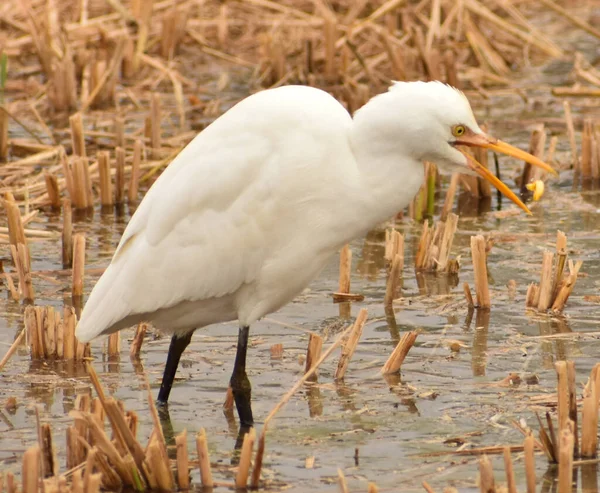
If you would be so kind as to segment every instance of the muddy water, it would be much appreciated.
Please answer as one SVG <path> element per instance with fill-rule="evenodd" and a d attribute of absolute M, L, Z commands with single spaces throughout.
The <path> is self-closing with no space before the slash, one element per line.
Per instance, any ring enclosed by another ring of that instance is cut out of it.
<path fill-rule="evenodd" d="M 353 256 L 352 291 L 365 294 L 365 301 L 345 308 L 333 304 L 329 294 L 337 288 L 338 265 L 336 257 L 302 295 L 291 304 L 252 327 L 248 362 L 257 426 L 302 374 L 309 330 L 321 332 L 330 344 L 341 326 L 340 313 L 349 310 L 354 317 L 362 306 L 369 310 L 369 319 L 343 385 L 332 381 L 337 357 L 322 364 L 317 383 L 303 388 L 277 416 L 268 435 L 264 475 L 274 489 L 337 491 L 337 469 L 343 469 L 352 490 L 366 490 L 367 481 L 375 481 L 382 490 L 421 491 L 420 482 L 426 480 L 436 489 L 451 485 L 465 491 L 476 489 L 477 467 L 474 456 L 454 454 L 457 449 L 522 443 L 522 436 L 511 423 L 518 420 L 536 429 L 534 411 L 545 411 L 555 389 L 554 361 L 568 359 L 576 362 L 578 384 L 584 383 L 600 352 L 600 305 L 585 300 L 583 296 L 597 294 L 600 287 L 600 190 L 589 185 L 583 193 L 573 186 L 573 172 L 566 171 L 548 185 L 543 199 L 532 207 L 534 216 L 497 217 L 492 210 L 513 206 L 494 198 L 490 203 L 464 206 L 452 254 L 463 259 L 458 279 L 416 275 L 411 266 L 422 226 L 404 218 L 395 225 L 405 234 L 407 250 L 401 299 L 395 303 L 393 318 L 383 310 L 385 282 L 383 227 L 352 243 Z M 221 410 L 234 358 L 237 328 L 232 322 L 198 331 L 183 358 L 169 406 L 173 432 L 206 428 L 217 479 L 231 478 L 237 429 Z M 76 395 L 92 391 L 82 368 L 62 364 L 32 363 L 23 348 L 0 374 L 0 401 L 14 395 L 19 405 L 15 413 L 0 409 L 0 464 L 18 471 L 17 457 L 36 440 L 34 406 L 39 405 L 42 420 L 52 424 L 60 462 L 64 470 L 64 434 Z M 142 442 L 149 436 L 151 423 L 140 372 L 146 372 L 156 395 L 170 340 L 152 332 L 144 342 L 141 366 L 130 363 L 125 342 L 122 360 L 107 362 L 101 342 L 93 344 L 94 365 L 107 391 L 139 413 Z M 570 259 L 584 261 L 581 275 L 563 318 L 528 314 L 523 305 L 528 283 L 538 280 L 543 249 L 553 248 L 557 228 L 568 234 Z M 525 82 L 523 87 L 532 95 L 527 103 L 513 95 L 486 101 L 473 98 L 479 119 L 488 121 L 491 133 L 526 147 L 531 123 L 537 119 L 560 115 L 560 104 Z M 473 283 L 469 244 L 471 234 L 494 232 L 495 242 L 488 260 L 493 302 L 492 312 L 468 312 L 461 283 Z M 79 219 L 75 230 L 87 232 L 87 268 L 106 266 L 130 215 L 101 215 L 96 210 L 93 218 Z M 417 328 L 421 332 L 397 379 L 383 379 L 378 372 L 402 333 Z M 34 278 L 38 304 L 69 304 L 69 277 Z M 22 325 L 21 306 L 7 299 L 0 300 L 0 344 L 7 348 Z M 61 269 L 58 238 L 32 244 L 33 271 Z M 542 455 L 537 458 L 538 484 L 550 491 L 555 477 Z M 596 469 L 583 470 L 578 484 L 589 491 L 597 484 Z M 60 218 L 45 214 L 37 227 L 59 232 Z M 519 166 L 511 160 L 501 160 L 503 176 L 510 184 Z M 517 483 L 524 486 L 523 457 L 515 452 Z M 269 348 L 278 342 L 285 346 L 282 360 L 271 360 Z M 499 383 L 512 372 L 521 375 L 521 385 L 505 386 Z M 561 135 L 557 159 L 566 160 L 567 139 Z M 517 293 L 511 296 L 506 284 L 514 279 Z M 86 292 L 90 290 L 96 278 L 86 277 Z M 450 343 L 459 341 L 460 352 L 451 352 Z M 314 455 L 314 468 L 307 468 L 304 461 Z M 493 463 L 501 471 L 499 455 Z M 563 133 L 561 124 L 550 128 Z M 130 341 L 132 331 L 123 332 Z"/>

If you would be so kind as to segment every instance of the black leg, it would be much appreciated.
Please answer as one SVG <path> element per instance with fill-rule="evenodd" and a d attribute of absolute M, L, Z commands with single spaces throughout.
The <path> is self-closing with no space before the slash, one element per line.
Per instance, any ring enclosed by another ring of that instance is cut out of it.
<path fill-rule="evenodd" d="M 181 337 L 172 336 L 162 381 L 157 401 L 158 405 L 166 405 L 168 401 L 170 393 L 177 369 L 181 356 L 184 351 L 189 344 L 193 334 L 193 330 L 187 334 Z"/>
<path fill-rule="evenodd" d="M 254 422 L 251 407 L 251 386 L 245 370 L 247 349 L 249 332 L 249 327 L 239 327 L 239 330 L 236 357 L 233 371 L 230 383 L 239 417 L 240 421 L 240 427 L 245 428 L 253 426 Z"/>

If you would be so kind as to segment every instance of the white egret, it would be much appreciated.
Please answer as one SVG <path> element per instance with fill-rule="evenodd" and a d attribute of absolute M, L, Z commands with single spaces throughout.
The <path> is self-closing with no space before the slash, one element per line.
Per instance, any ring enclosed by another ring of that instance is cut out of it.
<path fill-rule="evenodd" d="M 234 370 L 230 381 L 242 426 L 253 425 L 249 382 L 245 368 L 249 325 L 292 300 L 319 272 L 340 247 L 401 210 L 413 199 L 424 179 L 423 161 L 431 161 L 444 170 L 477 173 L 492 183 L 528 213 L 527 208 L 497 177 L 455 146 L 476 146 L 499 151 L 553 172 L 549 166 L 529 154 L 493 138 L 480 130 L 466 97 L 456 89 L 438 82 L 401 82 L 371 100 L 352 117 L 339 102 L 322 90 L 297 85 L 262 91 L 243 100 L 205 129 L 176 157 L 150 189 L 127 226 L 111 262 L 91 292 L 75 334 L 82 343 L 147 320 L 172 336 L 158 402 L 166 404 L 181 355 L 196 329 L 219 322 L 238 320 L 240 328 Z"/>

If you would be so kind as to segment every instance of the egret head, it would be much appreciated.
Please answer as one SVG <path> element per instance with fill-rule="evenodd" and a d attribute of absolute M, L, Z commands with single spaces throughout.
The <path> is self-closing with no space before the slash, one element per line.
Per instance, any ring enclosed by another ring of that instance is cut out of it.
<path fill-rule="evenodd" d="M 556 174 L 550 166 L 530 154 L 501 141 L 485 133 L 478 125 L 468 100 L 461 91 L 440 82 L 395 82 L 386 93 L 376 96 L 355 114 L 355 122 L 368 121 L 370 129 L 367 134 L 383 151 L 410 157 L 418 161 L 431 161 L 444 170 L 478 175 L 489 181 L 505 195 L 527 212 L 527 208 L 510 189 L 486 168 L 476 161 L 462 146 L 487 148 L 517 158 Z"/>

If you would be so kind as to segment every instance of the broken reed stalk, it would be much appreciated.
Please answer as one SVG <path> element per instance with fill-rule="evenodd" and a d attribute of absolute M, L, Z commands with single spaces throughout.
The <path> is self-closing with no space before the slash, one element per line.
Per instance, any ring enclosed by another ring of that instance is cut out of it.
<path fill-rule="evenodd" d="M 296 383 L 282 398 L 265 419 L 259 440 L 258 447 L 255 459 L 255 465 L 252 472 L 251 485 L 252 488 L 257 488 L 259 484 L 265 447 L 266 433 L 270 422 L 279 411 L 291 398 L 316 372 L 318 368 L 331 354 L 336 348 L 342 344 L 353 328 L 352 324 L 342 332 L 338 337 L 312 366 L 310 370 L 303 375 Z"/>
<path fill-rule="evenodd" d="M 369 312 L 364 308 L 359 312 L 353 325 L 353 329 L 348 338 L 342 345 L 342 350 L 336 371 L 334 375 L 334 380 L 343 380 L 349 364 L 350 360 L 352 357 L 359 341 Z"/>
<path fill-rule="evenodd" d="M 38 493 L 38 483 L 40 480 L 40 458 L 41 454 L 39 445 L 34 445 L 24 452 L 22 460 L 22 473 L 23 493 Z"/>
<path fill-rule="evenodd" d="M 425 489 L 427 493 L 435 493 L 435 491 L 426 481 L 422 481 L 422 485 L 424 489 Z M 370 493 L 370 489 L 369 492 Z M 375 491 L 377 491 L 376 489 Z"/>
<path fill-rule="evenodd" d="M 402 271 L 404 267 L 404 236 L 397 231 L 393 229 L 391 230 L 387 229 L 385 233 L 386 234 L 385 247 L 385 254 L 384 254 L 387 265 L 390 267 L 397 254 L 399 255 L 401 260 L 400 270 Z"/>
<path fill-rule="evenodd" d="M 158 93 L 153 93 L 151 101 L 151 112 L 150 116 L 151 128 L 151 140 L 152 158 L 156 160 L 160 159 L 161 135 L 161 112 L 160 97 Z"/>
<path fill-rule="evenodd" d="M 587 179 L 591 178 L 592 172 L 592 153 L 593 131 L 593 121 L 589 118 L 585 118 L 584 122 L 581 145 L 581 172 L 582 178 Z"/>
<path fill-rule="evenodd" d="M 339 280 L 338 293 L 350 293 L 351 278 L 352 252 L 348 244 L 346 244 L 342 249 L 340 253 L 340 263 Z"/>
<path fill-rule="evenodd" d="M 22 243 L 18 243 L 17 245 L 10 245 L 13 261 L 17 271 L 19 280 L 19 290 L 21 294 L 21 298 L 27 303 L 32 303 L 35 298 L 35 293 L 32 281 L 30 263 L 30 259 L 28 247 Z"/>
<path fill-rule="evenodd" d="M 86 209 L 93 206 L 93 197 L 89 165 L 86 158 L 74 156 L 72 167 L 73 195 L 71 198 L 74 206 L 78 209 Z"/>
<path fill-rule="evenodd" d="M 459 267 L 457 261 L 449 258 L 452 245 L 456 231 L 458 222 L 458 216 L 450 212 L 445 222 L 441 221 L 437 223 L 431 229 L 426 222 L 419 242 L 418 250 L 415 259 L 415 266 L 417 270 L 450 273 L 457 273 Z"/>
<path fill-rule="evenodd" d="M 7 284 L 7 288 L 10 294 L 11 299 L 14 301 L 19 302 L 20 300 L 20 295 L 10 275 L 6 273 L 4 273 L 4 278 Z"/>
<path fill-rule="evenodd" d="M 402 271 L 403 258 L 400 254 L 396 254 L 393 259 L 392 265 L 389 273 L 386 285 L 386 291 L 384 299 L 384 306 L 391 307 L 398 293 L 399 287 L 401 281 Z"/>
<path fill-rule="evenodd" d="M 515 478 L 513 464 L 512 460 L 511 455 L 510 447 L 506 446 L 503 451 L 503 455 L 507 485 L 508 493 L 517 493 L 516 483 Z"/>
<path fill-rule="evenodd" d="M 73 253 L 72 223 L 72 216 L 71 201 L 66 198 L 63 201 L 63 214 L 62 237 L 62 264 L 64 269 L 72 267 Z"/>
<path fill-rule="evenodd" d="M 176 444 L 176 453 L 177 475 L 177 483 L 180 490 L 188 490 L 190 486 L 189 467 L 189 458 L 187 444 L 187 432 L 185 429 L 175 438 Z"/>
<path fill-rule="evenodd" d="M 340 488 L 340 493 L 350 493 L 349 490 L 345 476 L 342 470 L 343 469 L 338 468 L 338 481 Z"/>
<path fill-rule="evenodd" d="M 171 11 L 165 14 L 162 21 L 161 48 L 161 55 L 167 59 L 171 59 L 174 55 L 178 46 L 185 34 L 185 25 L 187 21 L 187 16 L 180 10 L 174 7 Z"/>
<path fill-rule="evenodd" d="M 27 241 L 25 235 L 23 222 L 19 208 L 11 192 L 6 192 L 4 198 L 4 203 L 7 216 L 9 240 L 9 244 L 16 246 L 20 243 L 27 244 Z"/>
<path fill-rule="evenodd" d="M 83 126 L 82 117 L 81 113 L 75 113 L 69 117 L 69 121 L 70 125 L 72 142 L 72 148 L 73 154 L 82 157 L 86 157 L 85 139 L 84 134 Z"/>
<path fill-rule="evenodd" d="M 440 220 L 445 222 L 452 210 L 454 199 L 456 192 L 460 179 L 460 173 L 453 173 L 451 177 L 450 183 L 447 190 L 445 199 L 440 216 Z"/>
<path fill-rule="evenodd" d="M 483 309 L 489 309 L 491 306 L 488 281 L 486 250 L 486 243 L 484 237 L 480 235 L 471 237 L 471 249 L 473 266 L 475 281 L 475 287 L 477 302 L 477 307 Z"/>
<path fill-rule="evenodd" d="M 284 352 L 283 344 L 279 343 L 275 344 L 273 344 L 270 348 L 270 355 L 271 359 L 281 359 L 283 356 L 283 350 Z"/>
<path fill-rule="evenodd" d="M 147 323 L 140 323 L 137 327 L 133 340 L 130 347 L 130 357 L 135 359 L 139 359 L 139 357 L 144 338 L 147 331 L 148 325 Z"/>
<path fill-rule="evenodd" d="M 393 301 L 396 297 L 401 286 L 402 277 L 404 266 L 404 236 L 395 230 L 386 230 L 385 255 L 385 259 L 388 266 L 388 277 L 386 285 L 386 292 L 383 304 L 387 307 L 391 307 Z"/>
<path fill-rule="evenodd" d="M 107 209 L 113 207 L 113 194 L 111 174 L 109 151 L 100 151 L 97 153 L 99 177 L 100 198 L 101 206 Z"/>
<path fill-rule="evenodd" d="M 30 306 L 25 309 L 24 318 L 25 330 L 27 337 L 27 342 L 30 347 L 31 356 L 32 360 L 45 359 L 72 360 L 82 360 L 90 355 L 90 345 L 81 343 L 75 339 L 75 329 L 78 320 L 72 307 L 64 307 L 62 320 L 60 313 L 50 306 Z"/>
<path fill-rule="evenodd" d="M 560 432 L 558 476 L 558 491 L 561 493 L 572 493 L 573 473 L 573 465 L 574 437 L 573 433 L 568 426 Z"/>
<path fill-rule="evenodd" d="M 8 159 L 9 138 L 8 134 L 9 122 L 9 116 L 7 112 L 3 110 L 3 104 L 0 110 L 0 162 L 4 162 Z M 2 88 L 0 86 L 0 93 L 2 92 Z M 0 65 L 0 71 L 2 68 Z"/>
<path fill-rule="evenodd" d="M 324 75 L 326 79 L 331 82 L 335 81 L 338 75 L 336 68 L 336 49 L 335 45 L 337 38 L 337 20 L 335 15 L 328 8 L 323 14 L 323 26 L 324 30 L 323 35 L 325 54 L 325 62 Z"/>
<path fill-rule="evenodd" d="M 201 427 L 196 437 L 196 444 L 200 474 L 201 484 L 204 488 L 212 488 L 214 483 L 213 482 L 210 461 L 208 448 L 205 429 Z"/>
<path fill-rule="evenodd" d="M 561 464 L 561 461 L 567 460 L 563 449 L 564 437 L 570 435 L 567 444 L 570 456 L 569 460 L 571 464 L 574 457 L 579 457 L 580 447 L 578 428 L 576 375 L 574 362 L 570 361 L 558 361 L 555 365 L 557 373 L 557 393 L 558 431 L 556 432 L 549 413 L 546 413 L 547 432 L 538 415 L 540 439 L 543 450 L 550 462 Z M 581 442 L 581 457 L 586 458 L 594 458 L 597 454 L 598 412 L 599 402 L 597 397 L 599 392 L 598 374 L 600 370 L 600 363 L 592 369 L 588 382 L 585 387 L 583 393 L 582 427 Z"/>
<path fill-rule="evenodd" d="M 42 470 L 42 474 L 44 478 L 56 476 L 58 472 L 58 464 L 56 459 L 56 455 L 53 444 L 52 433 L 50 425 L 46 423 L 42 424 L 39 423 L 39 415 L 37 407 L 36 410 L 36 418 L 38 422 L 38 440 L 41 448 Z"/>
<path fill-rule="evenodd" d="M 362 301 L 365 297 L 360 294 L 350 294 L 351 278 L 352 253 L 349 245 L 347 244 L 340 250 L 340 261 L 339 280 L 338 291 L 332 294 L 334 303 L 350 301 Z"/>
<path fill-rule="evenodd" d="M 115 190 L 116 188 L 115 202 L 118 206 L 124 202 L 125 192 L 125 150 L 121 147 L 117 147 L 115 151 L 116 159 L 115 164 L 116 168 L 115 179 Z"/>
<path fill-rule="evenodd" d="M 408 353 L 414 344 L 418 335 L 418 331 L 415 330 L 404 334 L 388 359 L 382 368 L 381 373 L 385 375 L 395 373 L 399 371 Z"/>
<path fill-rule="evenodd" d="M 592 153 L 591 162 L 591 178 L 595 180 L 600 179 L 600 129 L 597 125 L 593 133 L 591 153 Z"/>
<path fill-rule="evenodd" d="M 569 418 L 572 424 L 571 430 L 574 435 L 574 455 L 579 457 L 579 434 L 578 419 L 577 400 L 576 377 L 575 363 L 572 361 L 567 361 L 567 378 L 568 386 Z"/>
<path fill-rule="evenodd" d="M 4 203 L 7 215 L 9 242 L 14 265 L 17 271 L 19 282 L 19 290 L 21 298 L 26 302 L 31 303 L 35 298 L 35 292 L 33 286 L 31 275 L 31 264 L 29 248 L 26 237 L 20 210 L 11 192 L 6 192 Z"/>
<path fill-rule="evenodd" d="M 473 300 L 471 289 L 468 283 L 466 281 L 463 285 L 463 288 L 468 307 L 472 310 L 475 306 L 474 299 Z"/>
<path fill-rule="evenodd" d="M 543 254 L 541 274 L 540 282 L 537 294 L 539 298 L 537 306 L 538 310 L 542 311 L 546 310 L 551 306 L 553 290 L 553 279 L 552 272 L 554 256 L 553 252 L 545 251 Z"/>
<path fill-rule="evenodd" d="M 0 362 L 0 372 L 6 364 L 17 350 L 24 338 L 26 334 L 26 330 L 21 330 L 21 331 L 8 350 Z"/>
<path fill-rule="evenodd" d="M 108 354 L 109 358 L 118 358 L 120 355 L 121 344 L 121 340 L 120 331 L 111 334 L 108 339 Z"/>
<path fill-rule="evenodd" d="M 483 455 L 479 461 L 479 470 L 480 476 L 479 480 L 480 488 L 481 493 L 490 493 L 496 491 L 493 471 L 491 463 L 487 455 Z"/>
<path fill-rule="evenodd" d="M 532 434 L 530 432 L 526 437 L 524 441 L 524 457 L 526 477 L 527 493 L 536 493 L 536 483 L 535 460 L 535 455 L 534 451 L 535 445 L 535 440 Z"/>
<path fill-rule="evenodd" d="M 598 384 L 597 380 L 599 376 L 595 367 L 591 373 L 589 383 L 584 390 L 582 417 L 581 450 L 581 457 L 593 459 L 597 457 L 598 441 L 598 417 L 599 407 Z"/>
<path fill-rule="evenodd" d="M 552 306 L 552 311 L 558 313 L 562 312 L 569 297 L 573 290 L 578 277 L 578 273 L 581 267 L 583 262 L 579 261 L 575 264 L 570 260 L 568 261 L 569 269 L 569 275 L 558 287 L 558 292 Z"/>
<path fill-rule="evenodd" d="M 572 164 L 576 172 L 580 172 L 579 165 L 579 161 L 577 151 L 577 146 L 575 137 L 575 133 L 573 121 L 570 104 L 568 101 L 564 101 L 563 104 L 565 115 L 566 124 L 571 148 Z"/>
<path fill-rule="evenodd" d="M 539 285 L 532 283 L 528 289 L 526 299 L 526 307 L 544 311 L 550 309 L 554 312 L 558 313 L 562 312 L 569 297 L 573 290 L 578 277 L 578 273 L 582 265 L 582 261 L 578 261 L 575 265 L 570 259 L 567 263 L 567 240 L 565 235 L 562 231 L 557 231 L 556 249 L 557 251 L 555 259 L 553 253 L 545 251 L 543 255 L 541 276 Z M 564 279 L 564 267 L 568 264 L 569 268 L 569 275 Z"/>
<path fill-rule="evenodd" d="M 81 297 L 83 294 L 83 288 L 85 265 L 85 255 L 86 241 L 84 233 L 79 233 L 74 235 L 73 240 L 73 262 L 72 285 L 72 297 Z"/>
<path fill-rule="evenodd" d="M 557 394 L 558 396 L 557 401 L 558 425 L 559 433 L 568 427 L 570 414 L 569 387 L 569 383 L 567 363 L 566 361 L 557 361 L 555 365 L 557 376 Z"/>
<path fill-rule="evenodd" d="M 124 132 L 125 120 L 122 116 L 115 116 L 114 123 L 115 147 L 125 147 L 125 136 Z"/>
<path fill-rule="evenodd" d="M 139 179 L 141 159 L 142 159 L 142 141 L 138 139 L 134 142 L 133 158 L 131 168 L 131 172 L 129 185 L 128 190 L 128 203 L 136 203 L 138 199 Z"/>
<path fill-rule="evenodd" d="M 235 480 L 235 487 L 239 489 L 245 489 L 248 483 L 249 471 L 251 463 L 252 453 L 256 437 L 255 429 L 252 427 L 244 437 L 238 467 L 238 471 Z"/>
<path fill-rule="evenodd" d="M 565 266 L 567 258 L 567 239 L 565 234 L 561 231 L 557 230 L 556 248 L 557 254 L 555 265 L 554 274 L 553 288 L 552 293 L 553 299 L 557 296 L 560 284 L 562 280 Z"/>
<path fill-rule="evenodd" d="M 305 374 L 309 372 L 313 367 L 320 357 L 322 348 L 323 341 L 322 337 L 314 333 L 310 333 L 309 337 L 309 341 L 307 350 L 305 368 Z M 318 375 L 314 371 L 314 375 L 313 379 L 316 380 Z"/>
<path fill-rule="evenodd" d="M 46 190 L 48 195 L 48 200 L 51 208 L 57 210 L 61 208 L 61 203 L 60 190 L 57 177 L 52 173 L 46 170 L 44 172 L 44 178 L 46 186 Z"/>
<path fill-rule="evenodd" d="M 145 450 L 134 436 L 137 428 L 137 415 L 132 412 L 124 413 L 121 405 L 113 397 L 106 397 L 92 366 L 87 364 L 87 371 L 98 395 L 99 400 L 112 428 L 114 441 L 109 439 L 99 424 L 96 417 L 88 411 L 72 411 L 73 417 L 84 427 L 79 434 L 78 441 L 84 440 L 89 435 L 93 442 L 102 453 L 124 486 L 129 486 L 138 491 L 142 491 L 146 489 L 155 489 L 172 490 L 174 486 L 173 478 L 158 416 L 150 394 L 148 402 L 154 426 L 148 445 Z"/>

